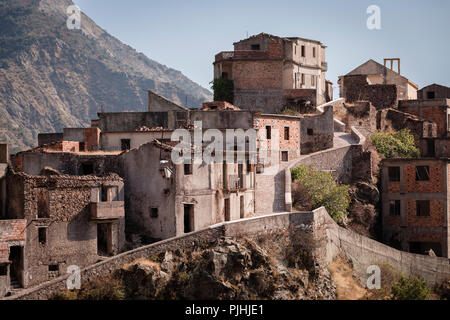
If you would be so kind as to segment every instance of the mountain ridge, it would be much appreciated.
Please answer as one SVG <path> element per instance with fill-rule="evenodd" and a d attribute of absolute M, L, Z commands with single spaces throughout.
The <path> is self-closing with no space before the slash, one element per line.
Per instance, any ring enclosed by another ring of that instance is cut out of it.
<path fill-rule="evenodd" d="M 9 141 L 14 152 L 37 145 L 37 133 L 61 131 L 65 127 L 86 126 L 99 110 L 110 111 L 146 111 L 147 101 L 147 94 L 145 90 L 150 89 L 175 102 L 184 105 L 187 98 L 189 108 L 199 106 L 203 101 L 211 99 L 211 93 L 186 77 L 181 72 L 162 65 L 110 35 L 86 15 L 82 13 L 81 22 L 81 30 L 69 30 L 66 25 L 66 8 L 74 3 L 70 0 L 18 0 L 12 4 L 8 1 L 0 0 L 0 62 L 0 127 L 7 128 L 6 134 L 0 134 L 0 139 Z"/>

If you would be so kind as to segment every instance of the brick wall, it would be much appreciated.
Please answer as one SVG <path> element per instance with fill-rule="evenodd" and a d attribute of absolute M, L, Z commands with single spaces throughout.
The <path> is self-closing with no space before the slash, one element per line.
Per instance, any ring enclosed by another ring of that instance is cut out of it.
<path fill-rule="evenodd" d="M 407 226 L 410 227 L 418 226 L 420 227 L 424 227 L 443 226 L 444 205 L 444 201 L 435 199 L 430 201 L 430 216 L 417 216 L 416 205 L 416 200 L 410 200 L 406 201 L 406 210 Z"/>
<path fill-rule="evenodd" d="M 408 164 L 404 166 L 404 175 L 405 179 L 404 182 L 404 186 L 405 192 L 410 193 L 437 193 L 444 192 L 443 185 L 443 168 L 442 164 L 438 163 L 439 164 L 429 164 L 429 171 L 430 177 L 429 181 L 416 181 L 416 165 L 412 164 Z"/>

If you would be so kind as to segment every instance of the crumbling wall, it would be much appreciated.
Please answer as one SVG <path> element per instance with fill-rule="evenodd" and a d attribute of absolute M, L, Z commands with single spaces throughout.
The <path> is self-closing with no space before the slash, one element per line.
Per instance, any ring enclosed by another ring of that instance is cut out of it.
<path fill-rule="evenodd" d="M 95 263 L 98 259 L 97 242 L 97 222 L 91 220 L 90 211 L 90 202 L 99 202 L 99 197 L 101 186 L 116 186 L 121 198 L 123 198 L 123 181 L 117 174 L 102 178 L 91 176 L 78 177 L 68 176 L 56 176 L 46 177 L 10 173 L 8 177 L 9 186 L 13 181 L 16 185 L 12 191 L 17 195 L 9 195 L 9 205 L 18 216 L 13 218 L 22 218 L 27 220 L 26 237 L 26 244 L 24 248 L 24 273 L 23 286 L 28 287 L 47 281 L 52 277 L 64 274 L 68 266 L 75 265 L 82 267 Z M 119 219 L 112 223 L 113 232 L 118 238 L 118 250 L 122 250 L 124 243 L 124 219 Z M 39 233 L 40 228 L 45 228 L 45 238 L 41 237 Z"/>
<path fill-rule="evenodd" d="M 345 88 L 345 100 L 350 103 L 357 101 L 370 101 L 377 110 L 388 108 L 396 108 L 398 96 L 397 93 L 397 85 L 391 84 L 374 84 L 372 85 L 368 84 L 366 75 L 353 75 L 343 77 L 343 84 Z"/>
<path fill-rule="evenodd" d="M 317 115 L 304 115 L 300 121 L 300 146 L 301 154 L 307 154 L 322 150 L 328 149 L 333 147 L 334 131 L 333 108 L 330 106 L 326 106 L 323 114 Z"/>

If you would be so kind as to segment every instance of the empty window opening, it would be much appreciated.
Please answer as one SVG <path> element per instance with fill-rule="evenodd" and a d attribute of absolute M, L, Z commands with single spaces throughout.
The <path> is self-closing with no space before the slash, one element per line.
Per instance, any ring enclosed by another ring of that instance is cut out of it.
<path fill-rule="evenodd" d="M 94 174 L 94 168 L 93 163 L 83 163 L 81 166 L 81 175 L 90 175 Z"/>
<path fill-rule="evenodd" d="M 85 143 L 83 142 L 79 142 L 79 150 L 81 151 L 85 151 Z"/>
<path fill-rule="evenodd" d="M 107 202 L 109 201 L 109 197 L 108 192 L 109 194 L 109 188 L 104 186 L 102 186 L 101 189 L 101 202 Z"/>
<path fill-rule="evenodd" d="M 308 128 L 307 131 L 307 135 L 311 136 L 314 135 L 314 130 L 312 128 Z"/>
<path fill-rule="evenodd" d="M 184 204 L 184 233 L 188 233 L 194 231 L 194 209 L 192 204 Z"/>
<path fill-rule="evenodd" d="M 316 49 L 314 46 L 312 49 L 312 53 L 314 58 L 316 57 Z"/>
<path fill-rule="evenodd" d="M 190 163 L 185 163 L 184 166 L 184 174 L 187 175 L 192 175 L 193 171 L 192 168 L 192 164 Z"/>
<path fill-rule="evenodd" d="M 284 130 L 284 139 L 286 140 L 290 140 L 290 129 L 289 127 L 285 127 Z"/>
<path fill-rule="evenodd" d="M 428 139 L 426 143 L 427 143 L 426 154 L 427 157 L 435 157 L 435 141 L 432 139 Z"/>
<path fill-rule="evenodd" d="M 303 44 L 301 47 L 301 56 L 304 57 L 305 57 L 305 47 Z"/>
<path fill-rule="evenodd" d="M 305 83 L 305 74 L 302 73 L 301 76 L 301 84 L 304 85 Z"/>
<path fill-rule="evenodd" d="M 427 99 L 435 99 L 435 93 L 434 91 L 431 91 L 427 92 Z"/>
<path fill-rule="evenodd" d="M 416 215 L 419 216 L 430 216 L 430 201 L 428 200 L 417 200 L 416 203 Z"/>
<path fill-rule="evenodd" d="M 156 207 L 152 207 L 150 210 L 150 214 L 151 218 L 158 218 L 158 208 Z"/>
<path fill-rule="evenodd" d="M 50 265 L 49 264 L 48 269 L 50 272 L 59 271 L 59 268 L 57 264 L 55 265 Z"/>
<path fill-rule="evenodd" d="M 245 211 L 244 200 L 244 196 L 240 196 L 240 217 L 241 219 L 245 218 Z"/>
<path fill-rule="evenodd" d="M 401 212 L 401 201 L 399 200 L 393 200 L 389 201 L 389 214 L 392 216 L 400 216 Z"/>
<path fill-rule="evenodd" d="M 271 126 L 266 126 L 266 139 L 271 139 Z"/>
<path fill-rule="evenodd" d="M 38 229 L 38 239 L 39 243 L 44 244 L 48 243 L 47 242 L 47 228 L 45 227 L 41 227 L 39 228 Z"/>
<path fill-rule="evenodd" d="M 416 166 L 416 181 L 429 181 L 430 179 L 429 170 L 429 166 Z"/>
<path fill-rule="evenodd" d="M 228 79 L 228 73 L 226 72 L 222 72 L 221 77 L 225 79 Z"/>
<path fill-rule="evenodd" d="M 315 77 L 313 74 L 311 77 L 311 86 L 313 86 L 314 88 L 315 84 Z"/>
<path fill-rule="evenodd" d="M 98 255 L 101 256 L 108 256 L 112 255 L 113 248 L 112 243 L 112 224 L 110 223 L 100 223 L 98 224 L 97 225 L 97 247 Z"/>
<path fill-rule="evenodd" d="M 255 44 L 251 45 L 251 50 L 260 50 L 260 45 L 258 44 Z"/>
<path fill-rule="evenodd" d="M 282 162 L 288 162 L 289 160 L 288 151 L 282 151 Z"/>
<path fill-rule="evenodd" d="M 121 149 L 122 151 L 126 151 L 131 149 L 131 140 L 129 139 L 121 139 Z"/>
<path fill-rule="evenodd" d="M 400 180 L 400 167 L 390 167 L 389 166 L 388 171 L 389 182 L 399 182 Z"/>

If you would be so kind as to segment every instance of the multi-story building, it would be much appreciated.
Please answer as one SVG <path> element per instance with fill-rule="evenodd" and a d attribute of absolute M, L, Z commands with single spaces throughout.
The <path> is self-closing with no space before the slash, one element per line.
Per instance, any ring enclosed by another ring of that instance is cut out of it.
<path fill-rule="evenodd" d="M 309 103 L 313 105 L 319 105 L 332 100 L 332 84 L 325 79 L 327 68 L 325 53 L 326 47 L 319 41 L 296 37 L 280 37 L 262 33 L 234 43 L 234 51 L 221 52 L 216 55 L 214 65 L 214 79 L 225 78 L 232 80 L 234 85 L 234 99 L 233 104 L 242 109 L 255 110 L 260 110 L 266 113 L 275 113 L 286 106 Z"/>
<path fill-rule="evenodd" d="M 384 159 L 382 167 L 382 210 L 383 238 L 386 243 L 399 249 L 415 253 L 426 254 L 431 248 L 437 256 L 450 257 L 450 239 L 448 231 L 450 220 L 449 200 L 450 164 L 448 158 L 427 158 L 422 159 Z"/>

